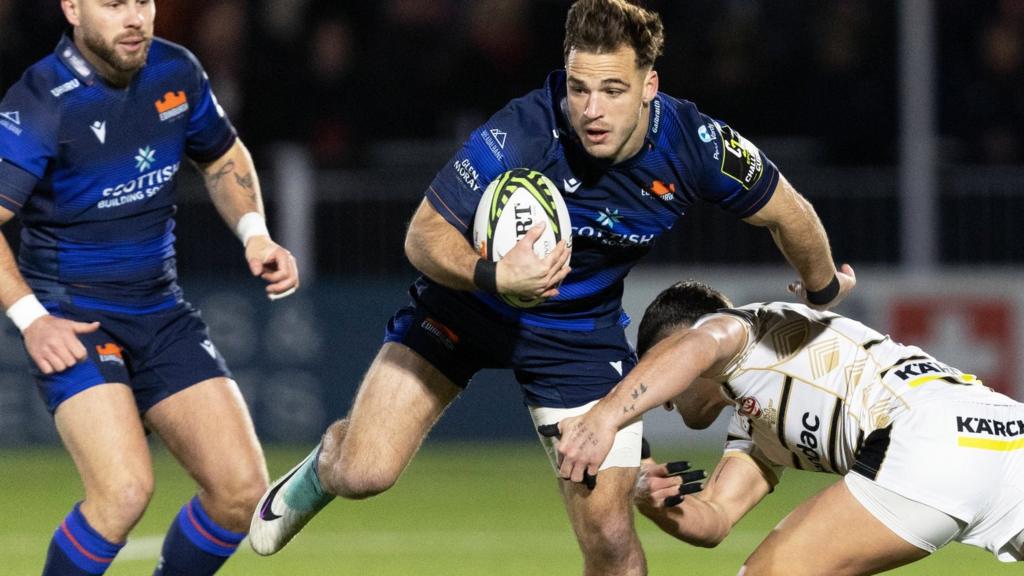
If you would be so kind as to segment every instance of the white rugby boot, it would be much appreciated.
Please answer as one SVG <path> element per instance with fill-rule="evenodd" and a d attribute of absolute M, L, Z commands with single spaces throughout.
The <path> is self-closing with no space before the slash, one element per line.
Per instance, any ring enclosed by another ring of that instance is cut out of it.
<path fill-rule="evenodd" d="M 251 547 L 257 554 L 265 556 L 271 555 L 282 549 L 308 522 L 315 515 L 335 497 L 323 492 L 317 474 L 316 467 L 322 445 L 318 445 L 315 450 L 286 474 L 274 482 L 258 503 L 252 519 L 248 536 Z"/>

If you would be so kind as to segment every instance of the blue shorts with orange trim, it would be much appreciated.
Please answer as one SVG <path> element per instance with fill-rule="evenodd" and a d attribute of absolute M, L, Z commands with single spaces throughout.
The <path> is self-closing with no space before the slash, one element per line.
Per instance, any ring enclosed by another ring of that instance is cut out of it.
<path fill-rule="evenodd" d="M 413 302 L 401 309 L 390 319 L 384 341 L 402 343 L 418 353 L 458 386 L 465 388 L 475 373 L 484 368 L 511 368 L 521 387 L 527 405 L 556 408 L 573 408 L 604 397 L 637 363 L 636 354 L 620 325 L 586 331 L 558 330 L 506 323 L 467 306 L 457 314 L 428 309 L 412 292 Z"/>
<path fill-rule="evenodd" d="M 139 412 L 143 413 L 160 401 L 190 386 L 214 377 L 231 377 L 224 359 L 209 338 L 208 330 L 198 311 L 185 301 L 164 310 L 145 314 L 126 314 L 80 307 L 65 303 L 46 305 L 52 314 L 71 320 L 86 322 L 98 321 L 101 325 L 97 331 L 79 335 L 89 357 L 60 373 L 46 375 L 30 360 L 31 371 L 48 410 L 53 413 L 62 402 L 90 387 L 105 383 L 125 383 L 132 389 Z"/>

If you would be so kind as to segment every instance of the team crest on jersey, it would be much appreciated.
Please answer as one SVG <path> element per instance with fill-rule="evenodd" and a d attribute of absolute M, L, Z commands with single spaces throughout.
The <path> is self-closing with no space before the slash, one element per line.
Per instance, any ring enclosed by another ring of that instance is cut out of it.
<path fill-rule="evenodd" d="M 674 194 L 676 191 L 675 183 L 666 183 L 660 180 L 654 180 L 650 188 L 651 191 L 659 198 L 665 201 L 670 201 L 674 198 Z"/>
<path fill-rule="evenodd" d="M 154 104 L 161 121 L 167 121 L 176 118 L 189 110 L 189 106 L 186 94 L 181 90 L 176 92 L 167 92 L 162 99 L 156 101 Z"/>
<path fill-rule="evenodd" d="M 123 353 L 123 349 L 115 343 L 109 342 L 102 345 L 97 345 L 95 348 L 101 362 L 110 362 L 124 366 Z"/>
<path fill-rule="evenodd" d="M 770 398 L 767 407 L 763 408 L 760 405 L 756 397 L 748 396 L 736 399 L 737 407 L 737 412 L 742 416 L 761 421 L 772 427 L 776 425 L 778 418 L 778 410 L 774 407 Z"/>

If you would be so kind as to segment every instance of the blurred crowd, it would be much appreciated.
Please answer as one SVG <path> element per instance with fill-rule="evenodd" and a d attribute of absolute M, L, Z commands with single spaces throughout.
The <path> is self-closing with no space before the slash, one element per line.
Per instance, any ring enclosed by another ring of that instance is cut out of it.
<path fill-rule="evenodd" d="M 216 92 L 246 140 L 255 150 L 281 139 L 309 145 L 321 167 L 355 167 L 368 162 L 368 143 L 397 139 L 458 139 L 511 98 L 542 85 L 546 72 L 561 66 L 561 33 L 568 0 L 376 0 L 371 2 L 322 0 L 158 0 L 157 34 L 194 50 L 206 67 Z M 648 0 L 643 3 L 661 12 L 667 31 L 666 51 L 658 66 L 664 92 L 695 101 L 704 113 L 724 120 L 751 137 L 793 137 L 810 141 L 819 160 L 835 164 L 893 164 L 898 146 L 898 5 L 890 0 Z M 991 164 L 1024 164 L 1024 0 L 936 0 L 938 122 L 952 161 Z M 0 0 L 0 90 L 17 80 L 24 68 L 51 51 L 65 25 L 57 0 Z"/>

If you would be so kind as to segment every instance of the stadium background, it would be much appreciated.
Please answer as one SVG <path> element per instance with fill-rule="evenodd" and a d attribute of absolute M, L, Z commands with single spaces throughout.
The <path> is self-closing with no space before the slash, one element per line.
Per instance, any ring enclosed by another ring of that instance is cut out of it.
<path fill-rule="evenodd" d="M 561 65 L 561 29 L 568 0 L 381 0 L 373 3 L 300 0 L 158 0 L 157 33 L 191 48 L 204 63 L 220 100 L 255 155 L 275 236 L 300 257 L 304 287 L 295 297 L 271 305 L 244 269 L 237 241 L 220 221 L 194 173 L 184 170 L 179 184 L 178 251 L 182 285 L 207 319 L 253 410 L 260 436 L 271 447 L 272 476 L 300 455 L 286 446 L 309 446 L 328 422 L 344 413 L 360 376 L 378 347 L 388 315 L 405 301 L 405 288 L 415 275 L 401 253 L 405 223 L 431 178 L 471 129 L 511 98 L 539 86 L 547 72 Z M 1020 371 L 1024 299 L 1019 295 L 1024 249 L 1018 229 L 1024 201 L 1024 0 L 647 0 L 665 19 L 668 46 L 659 64 L 663 91 L 695 101 L 704 113 L 727 121 L 762 148 L 815 206 L 829 232 L 836 258 L 855 265 L 861 285 L 839 310 L 916 344 L 1016 397 L 1024 397 Z M 259 563 L 250 554 L 229 565 L 228 574 L 484 573 L 571 573 L 579 563 L 517 389 L 507 375 L 486 372 L 452 408 L 396 492 L 322 521 L 324 532 L 279 558 Z M 0 488 L 18 493 L 24 524 L 0 530 L 0 574 L 36 573 L 51 526 L 80 494 L 71 466 L 56 444 L 52 422 L 35 395 L 16 330 L 7 323 L 0 335 Z M 720 284 L 739 301 L 788 298 L 783 289 L 791 276 L 766 233 L 699 206 L 666 237 L 630 279 L 626 308 L 636 319 L 655 292 L 677 278 L 694 277 Z M 728 574 L 804 489 L 827 480 L 795 474 L 764 511 L 755 512 L 732 548 L 698 552 L 644 531 L 656 574 L 679 564 L 694 574 Z M 51 51 L 65 25 L 56 1 L 0 0 L 0 92 L 17 80 L 24 68 Z M 720 433 L 685 434 L 674 419 L 660 413 L 648 422 L 656 447 L 668 454 L 698 455 L 711 467 Z M 162 454 L 157 500 L 138 531 L 155 536 L 190 489 Z M 997 574 L 993 561 L 959 546 L 904 574 Z M 141 544 L 138 560 L 120 558 L 110 574 L 141 574 L 151 562 Z M 16 222 L 3 231 L 17 244 Z"/>

